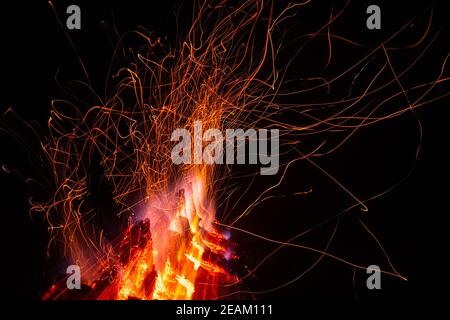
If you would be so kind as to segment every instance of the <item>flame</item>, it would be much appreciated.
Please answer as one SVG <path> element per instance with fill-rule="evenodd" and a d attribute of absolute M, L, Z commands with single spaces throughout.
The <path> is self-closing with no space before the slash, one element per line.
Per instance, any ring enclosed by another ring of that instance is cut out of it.
<path fill-rule="evenodd" d="M 141 299 L 180 299 L 184 300 L 191 299 L 197 289 L 195 285 L 200 267 L 207 272 L 214 278 L 221 274 L 229 274 L 216 263 L 205 260 L 203 255 L 207 249 L 217 252 L 224 252 L 224 247 L 207 240 L 204 234 L 209 234 L 207 230 L 214 230 L 210 222 L 215 213 L 207 210 L 210 206 L 204 203 L 205 199 L 202 195 L 204 191 L 205 176 L 200 174 L 193 177 L 192 182 L 189 186 L 184 186 L 176 195 L 172 201 L 176 202 L 172 213 L 169 209 L 163 214 L 170 220 L 165 224 L 160 224 L 157 219 L 161 212 L 156 208 L 151 206 L 145 216 L 148 220 L 157 222 L 151 224 L 152 241 L 147 241 L 145 247 L 137 251 L 134 256 L 121 272 L 118 299 L 136 298 Z M 149 281 L 152 275 L 156 278 Z M 155 282 L 152 290 L 151 282 Z M 217 235 L 217 230 L 211 233 Z M 166 208 L 172 205 L 166 204 Z"/>
<path fill-rule="evenodd" d="M 114 270 L 111 282 L 101 285 L 98 280 L 87 284 L 91 291 L 90 297 L 98 299 L 116 299 L 121 300 L 136 299 L 147 300 L 151 299 L 178 300 L 188 300 L 194 298 L 215 298 L 218 294 L 217 284 L 222 283 L 234 284 L 239 281 L 237 277 L 232 275 L 220 264 L 227 260 L 227 241 L 214 227 L 211 222 L 215 215 L 212 204 L 204 197 L 206 177 L 201 171 L 148 203 L 146 212 L 133 224 L 128 227 L 121 238 L 117 247 L 118 258 L 112 262 L 103 262 L 103 275 L 99 279 L 105 279 L 107 274 Z M 43 298 L 47 299 L 61 298 L 65 283 L 61 282 L 49 290 Z M 206 278 L 208 283 L 201 283 Z"/>

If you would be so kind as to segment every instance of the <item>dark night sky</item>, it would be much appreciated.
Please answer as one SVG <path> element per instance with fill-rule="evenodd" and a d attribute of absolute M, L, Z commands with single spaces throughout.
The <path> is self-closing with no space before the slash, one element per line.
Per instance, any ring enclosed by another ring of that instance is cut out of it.
<path fill-rule="evenodd" d="M 418 138 L 417 122 L 411 114 L 364 129 L 354 136 L 351 142 L 334 154 L 316 161 L 363 199 L 392 185 L 406 175 L 414 164 L 414 170 L 407 180 L 390 193 L 368 204 L 369 212 L 365 213 L 355 210 L 343 216 L 331 249 L 336 254 L 362 264 L 373 263 L 388 267 L 382 254 L 358 222 L 357 215 L 377 234 L 396 267 L 409 281 L 383 277 L 381 291 L 369 292 L 365 287 L 365 272 L 356 272 L 356 288 L 352 285 L 353 269 L 327 258 L 302 279 L 278 291 L 256 296 L 256 298 L 294 299 L 301 298 L 367 298 L 427 298 L 448 296 L 447 256 L 449 239 L 448 224 L 448 139 L 449 99 L 444 99 L 418 110 L 424 134 L 418 161 L 414 161 Z M 58 68 L 62 80 L 79 79 L 81 74 L 76 57 L 46 1 L 33 1 L 26 5 L 10 1 L 7 9 L 0 10 L 0 25 L 2 86 L 0 92 L 0 110 L 2 114 L 11 106 L 25 121 L 36 121 L 44 127 L 49 114 L 50 100 L 62 94 L 54 81 Z M 2 279 L 1 299 L 38 299 L 51 280 L 44 272 L 55 269 L 54 260 L 46 258 L 45 251 L 48 237 L 45 224 L 39 216 L 29 217 L 28 199 L 36 190 L 23 182 L 18 173 L 8 174 L 0 171 L 1 230 L 0 234 Z M 86 62 L 95 89 L 101 92 L 111 56 L 111 47 L 100 22 L 104 20 L 111 27 L 113 19 L 121 32 L 141 25 L 173 40 L 176 30 L 174 11 L 179 5 L 178 1 L 106 1 L 57 1 L 56 12 L 64 20 L 66 4 L 79 3 L 82 8 L 82 30 L 69 32 L 79 54 Z M 314 193 L 305 197 L 264 204 L 255 216 L 243 219 L 239 226 L 278 239 L 285 239 L 336 214 L 349 203 L 349 198 L 313 166 L 303 161 L 293 168 L 282 191 L 315 189 Z M 352 1 L 334 32 L 374 47 L 414 16 L 422 14 L 429 6 L 430 1 L 393 1 Z M 49 178 L 44 166 L 40 165 L 37 142 L 23 124 L 8 115 L 0 118 L 0 130 L 6 126 L 21 137 L 21 143 L 2 131 L 0 135 L 0 163 L 24 176 L 39 179 Z M 283 250 L 252 277 L 246 279 L 242 289 L 264 290 L 290 280 L 310 266 L 318 256 L 298 249 Z M 444 58 L 450 50 L 448 18 L 442 2 L 436 1 L 431 36 L 444 26 L 440 35 L 424 56 L 407 81 L 411 84 L 429 80 L 437 74 Z M 235 232 L 233 236 L 242 264 L 251 266 L 274 246 Z M 306 13 L 300 13 L 290 32 L 299 34 L 308 32 L 327 21 L 332 2 L 322 1 L 323 5 L 312 6 Z M 365 27 L 365 8 L 372 3 L 382 6 L 382 31 L 368 31 Z M 305 63 L 297 62 L 290 72 L 298 77 L 314 71 L 314 63 L 324 63 L 321 54 L 311 50 L 304 55 Z M 323 248 L 335 224 L 331 222 L 303 239 L 307 243 Z M 329 74 L 352 61 L 356 52 L 350 47 L 337 48 Z M 191 8 L 185 4 L 177 22 L 181 30 L 189 25 Z M 398 64 L 417 55 L 420 50 L 410 50 L 398 55 Z M 417 33 L 406 32 L 399 42 L 410 43 L 417 38 Z M 248 193 L 247 204 L 256 193 L 254 189 Z M 348 90 L 347 83 L 342 83 L 342 90 Z M 335 4 L 336 9 L 342 6 L 342 1 Z"/>

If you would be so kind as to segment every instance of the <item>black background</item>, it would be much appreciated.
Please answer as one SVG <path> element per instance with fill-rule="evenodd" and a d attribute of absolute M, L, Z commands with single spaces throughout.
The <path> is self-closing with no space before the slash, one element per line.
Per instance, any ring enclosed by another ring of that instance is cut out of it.
<path fill-rule="evenodd" d="M 319 164 L 363 199 L 396 183 L 415 165 L 413 173 L 398 188 L 369 204 L 369 213 L 354 212 L 343 217 L 331 249 L 334 254 L 363 265 L 377 264 L 388 269 L 385 259 L 367 233 L 362 230 L 354 216 L 359 214 L 377 235 L 400 273 L 409 278 L 408 282 L 385 276 L 382 280 L 382 290 L 369 292 L 365 287 L 365 271 L 356 272 L 356 286 L 352 285 L 353 268 L 326 258 L 302 279 L 282 289 L 267 294 L 255 295 L 257 299 L 337 298 L 350 299 L 425 298 L 448 297 L 448 218 L 448 128 L 449 102 L 446 98 L 419 110 L 424 136 L 418 161 L 414 162 L 418 139 L 417 123 L 410 114 L 360 131 L 351 142 L 335 154 L 319 160 Z M 79 79 L 82 75 L 77 60 L 77 54 L 85 61 L 94 89 L 102 91 L 112 50 L 101 22 L 105 20 L 109 29 L 114 24 L 123 32 L 141 25 L 173 40 L 178 26 L 186 29 L 191 18 L 191 7 L 186 3 L 177 19 L 174 14 L 180 4 L 176 1 L 93 1 L 55 2 L 56 12 L 64 24 L 67 4 L 78 3 L 82 10 L 82 30 L 68 32 L 78 52 L 74 53 L 46 0 L 26 3 L 12 2 L 2 6 L 0 24 L 2 84 L 0 94 L 0 110 L 2 114 L 10 107 L 26 121 L 36 121 L 44 127 L 49 115 L 50 100 L 61 95 L 54 79 L 58 69 L 63 79 Z M 48 238 L 45 222 L 38 216 L 29 217 L 28 199 L 32 194 L 29 186 L 21 176 L 39 178 L 45 175 L 45 168 L 40 164 L 37 142 L 14 117 L 2 116 L 0 125 L 16 132 L 24 140 L 20 143 L 3 131 L 0 137 L 0 164 L 18 172 L 10 174 L 0 171 L 0 227 L 2 299 L 38 299 L 51 282 L 47 270 L 54 268 L 53 261 L 45 256 Z M 312 187 L 318 191 L 300 200 L 286 200 L 267 204 L 256 214 L 244 219 L 239 226 L 276 239 L 285 239 L 340 212 L 348 203 L 339 203 L 346 196 L 309 164 L 302 163 L 290 171 L 285 189 L 298 191 Z M 364 1 L 352 1 L 335 32 L 373 47 L 394 32 L 413 16 L 422 15 L 431 4 L 427 1 Z M 264 290 L 290 280 L 307 268 L 317 256 L 298 249 L 284 250 L 243 284 L 243 289 Z M 435 34 L 439 28 L 444 27 L 438 39 L 422 59 L 419 67 L 409 80 L 413 83 L 431 80 L 437 73 L 450 48 L 447 12 L 442 2 L 436 2 L 431 34 Z M 243 266 L 252 266 L 275 246 L 235 232 L 234 237 Z M 309 32 L 327 20 L 333 2 L 321 1 L 296 21 L 297 32 Z M 370 31 L 365 28 L 365 8 L 371 3 L 380 4 L 383 14 L 381 31 Z M 307 237 L 305 243 L 323 247 L 334 226 L 332 222 Z M 353 50 L 343 49 L 333 58 L 334 66 L 352 61 Z M 307 63 L 294 67 L 293 73 L 308 73 Z M 401 39 L 408 43 L 417 38 L 417 34 L 407 34 Z M 320 54 L 310 51 L 311 61 L 321 60 Z M 343 2 L 336 2 L 336 7 L 341 7 Z M 248 202 L 254 194 L 249 191 Z"/>

